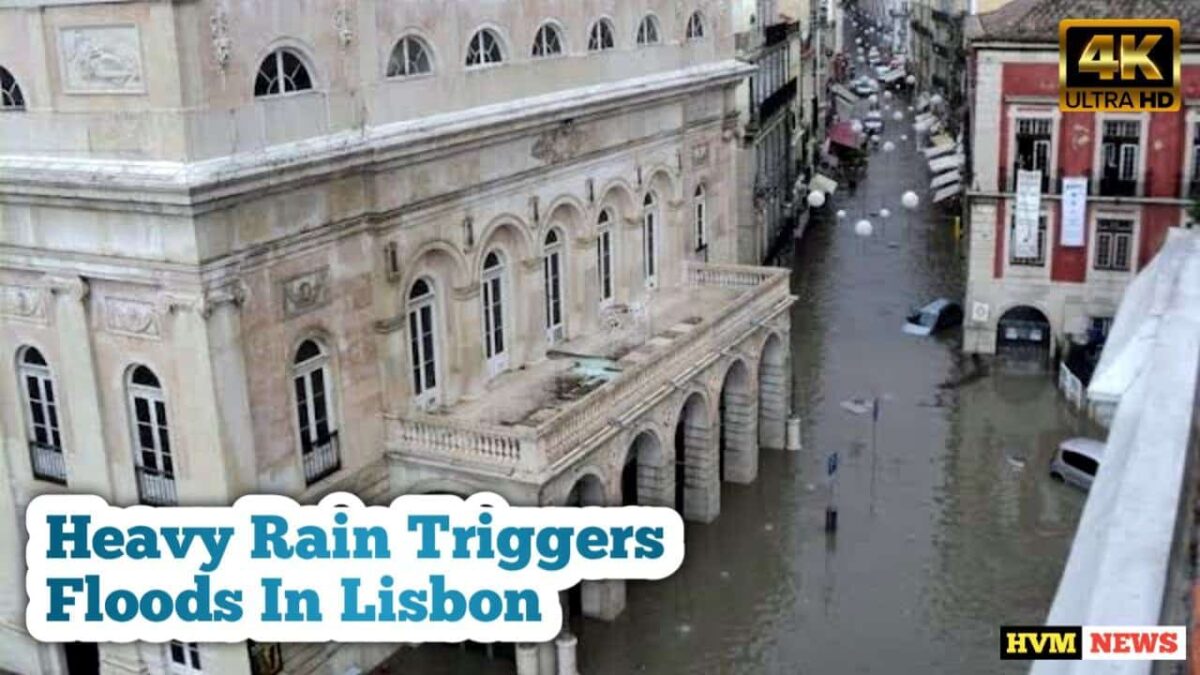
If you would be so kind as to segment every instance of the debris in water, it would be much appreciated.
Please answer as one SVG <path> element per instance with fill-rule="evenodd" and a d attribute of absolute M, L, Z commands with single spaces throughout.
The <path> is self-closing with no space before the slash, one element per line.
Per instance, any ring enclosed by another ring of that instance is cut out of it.
<path fill-rule="evenodd" d="M 867 413 L 871 410 L 871 403 L 867 399 L 859 398 L 853 398 L 844 401 L 840 404 L 842 408 L 854 414 L 859 415 Z"/>
<path fill-rule="evenodd" d="M 806 483 L 805 485 L 805 489 L 807 492 L 811 492 L 815 491 L 815 485 L 812 483 Z"/>
<path fill-rule="evenodd" d="M 773 523 L 764 523 L 764 530 L 769 532 L 773 531 L 774 527 Z"/>
<path fill-rule="evenodd" d="M 685 635 L 690 633 L 692 629 L 691 625 L 686 623 L 682 623 L 678 625 L 678 630 L 680 633 Z"/>
<path fill-rule="evenodd" d="M 1019 470 L 1023 469 L 1026 464 L 1025 458 L 1017 455 L 1006 455 L 1006 460 L 1014 469 Z"/>
<path fill-rule="evenodd" d="M 720 571 L 720 578 L 723 579 L 728 579 L 730 578 L 730 574 L 727 570 L 724 570 Z"/>

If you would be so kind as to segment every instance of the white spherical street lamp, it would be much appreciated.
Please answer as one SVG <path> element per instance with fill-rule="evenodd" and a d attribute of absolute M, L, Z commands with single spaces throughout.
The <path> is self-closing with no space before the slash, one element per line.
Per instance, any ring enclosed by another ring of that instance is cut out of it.
<path fill-rule="evenodd" d="M 889 209 L 884 208 L 879 211 L 879 217 L 886 219 L 890 217 L 891 213 Z"/>
<path fill-rule="evenodd" d="M 900 136 L 900 140 L 902 141 L 906 141 L 908 140 L 908 136 L 907 134 L 903 134 Z"/>
<path fill-rule="evenodd" d="M 892 116 L 893 120 L 897 121 L 901 121 L 904 119 L 904 115 L 901 110 L 894 111 Z"/>
<path fill-rule="evenodd" d="M 836 215 L 837 219 L 841 220 L 846 218 L 847 214 L 848 213 L 844 210 L 837 210 Z"/>
<path fill-rule="evenodd" d="M 815 209 L 820 208 L 826 203 L 826 197 L 824 193 L 818 190 L 812 190 L 807 197 L 807 202 L 810 207 Z"/>
<path fill-rule="evenodd" d="M 882 146 L 883 151 L 889 153 L 894 151 L 896 146 L 892 141 L 885 141 Z"/>
<path fill-rule="evenodd" d="M 884 99 L 890 101 L 893 97 L 893 93 L 889 90 L 885 90 L 883 94 Z"/>
<path fill-rule="evenodd" d="M 879 100 L 879 98 L 877 94 L 871 94 L 868 98 L 869 103 L 873 105 L 877 104 Z"/>
<path fill-rule="evenodd" d="M 939 94 L 934 94 L 930 99 L 930 105 L 941 105 L 944 101 L 943 97 Z"/>
<path fill-rule="evenodd" d="M 862 133 L 864 127 L 861 121 L 857 119 L 854 119 L 851 124 L 851 129 L 856 133 Z"/>
<path fill-rule="evenodd" d="M 916 84 L 916 78 L 914 74 L 910 74 L 905 78 L 905 82 L 910 86 Z"/>
<path fill-rule="evenodd" d="M 857 222 L 854 227 L 856 235 L 863 238 L 870 237 L 873 232 L 873 225 L 867 220 L 864 219 Z"/>
<path fill-rule="evenodd" d="M 919 197 L 915 192 L 910 190 L 902 194 L 901 201 L 902 205 L 909 210 L 915 210 L 919 205 L 920 201 Z"/>

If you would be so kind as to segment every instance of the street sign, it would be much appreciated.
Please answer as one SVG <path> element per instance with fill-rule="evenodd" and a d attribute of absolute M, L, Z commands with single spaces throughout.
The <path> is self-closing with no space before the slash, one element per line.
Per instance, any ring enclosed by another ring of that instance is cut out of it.
<path fill-rule="evenodd" d="M 836 473 L 838 466 L 838 453 L 836 452 L 830 454 L 827 460 L 827 475 L 832 476 Z"/>

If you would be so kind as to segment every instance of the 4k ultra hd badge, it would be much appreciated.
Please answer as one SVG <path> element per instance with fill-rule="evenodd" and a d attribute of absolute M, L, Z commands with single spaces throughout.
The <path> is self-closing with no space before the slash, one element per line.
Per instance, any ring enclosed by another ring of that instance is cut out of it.
<path fill-rule="evenodd" d="M 1059 97 L 1061 110 L 1075 112 L 1103 111 L 1116 112 L 1170 112 L 1179 110 L 1181 105 L 1181 28 L 1178 19 L 1063 19 L 1059 25 Z"/>

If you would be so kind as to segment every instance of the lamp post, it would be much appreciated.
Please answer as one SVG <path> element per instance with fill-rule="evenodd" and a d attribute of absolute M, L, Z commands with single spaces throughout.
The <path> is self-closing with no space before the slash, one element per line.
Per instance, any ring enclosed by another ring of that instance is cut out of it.
<path fill-rule="evenodd" d="M 911 215 L 918 207 L 920 203 L 920 198 L 914 191 L 908 190 L 901 197 L 901 205 L 906 209 L 905 228 L 905 238 L 908 239 L 908 232 L 911 227 Z"/>

